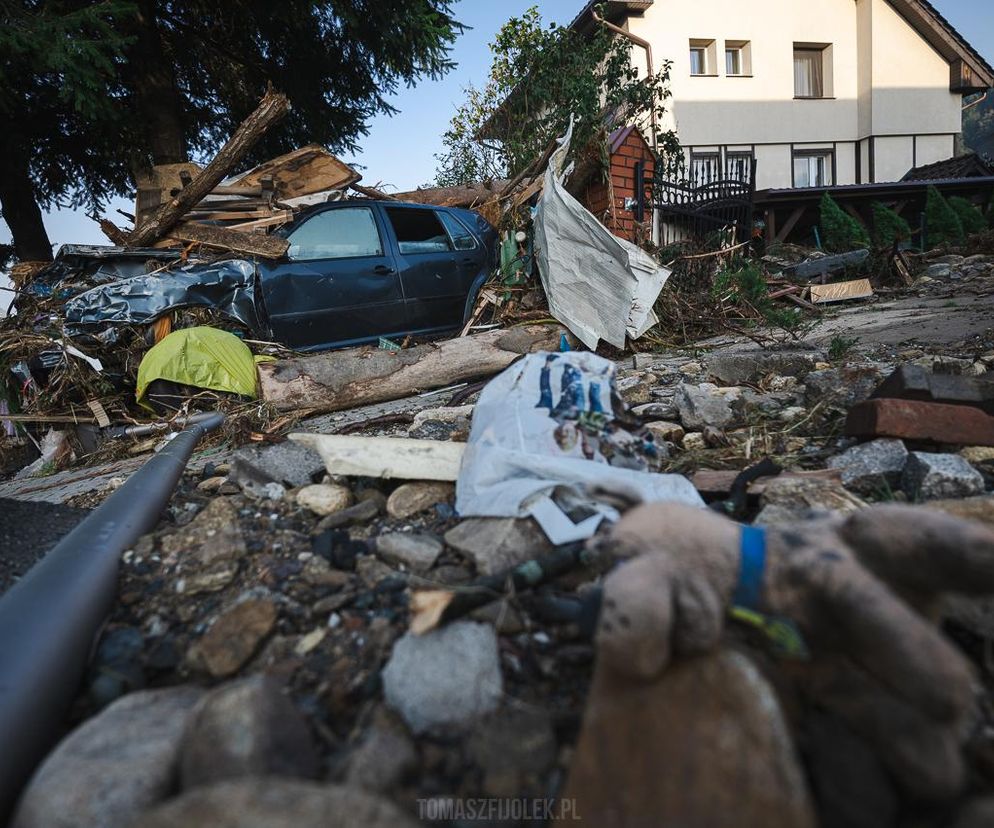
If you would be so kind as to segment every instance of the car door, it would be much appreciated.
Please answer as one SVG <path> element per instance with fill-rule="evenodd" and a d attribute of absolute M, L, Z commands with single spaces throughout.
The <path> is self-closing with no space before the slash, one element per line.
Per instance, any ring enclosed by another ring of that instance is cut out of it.
<path fill-rule="evenodd" d="M 466 299 L 477 291 L 491 274 L 495 263 L 490 261 L 492 249 L 487 247 L 471 230 L 467 218 L 481 218 L 467 211 L 452 211 L 440 208 L 437 213 L 451 239 L 456 255 L 460 289 L 464 302 L 463 306 L 458 309 L 458 317 L 454 324 L 462 325 L 465 314 L 469 313 L 472 309 L 465 306 Z"/>
<path fill-rule="evenodd" d="M 264 266 L 262 276 L 263 295 L 275 339 L 291 347 L 303 350 L 334 347 L 402 332 L 409 328 L 402 286 L 391 246 L 387 242 L 381 217 L 374 204 L 348 205 L 329 206 L 307 217 L 288 232 L 289 249 L 286 260 L 278 264 Z"/>
<path fill-rule="evenodd" d="M 411 330 L 421 332 L 455 327 L 461 321 L 466 295 L 460 276 L 459 255 L 434 208 L 396 205 L 384 205 L 383 210 L 394 236 L 399 271 L 406 300 L 408 318 Z"/>

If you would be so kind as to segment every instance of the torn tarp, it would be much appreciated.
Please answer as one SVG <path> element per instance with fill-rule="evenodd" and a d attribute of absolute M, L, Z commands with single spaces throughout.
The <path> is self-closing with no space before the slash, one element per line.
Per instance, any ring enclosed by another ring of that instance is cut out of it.
<path fill-rule="evenodd" d="M 651 308 L 671 272 L 638 247 L 614 235 L 563 187 L 564 167 L 572 133 L 572 125 L 552 157 L 546 174 L 544 191 L 535 215 L 536 243 L 540 276 L 553 315 L 564 324 L 589 348 L 594 349 L 602 338 L 620 350 L 626 346 L 626 336 L 638 338 L 659 321 Z"/>
<path fill-rule="evenodd" d="M 256 269 L 254 263 L 244 260 L 228 260 L 212 265 L 195 265 L 176 271 L 153 275 L 145 274 L 91 289 L 69 300 L 65 307 L 67 324 L 72 328 L 80 329 L 103 324 L 147 324 L 167 313 L 182 307 L 201 306 L 211 308 L 245 325 L 254 332 L 263 332 L 255 301 Z"/>
<path fill-rule="evenodd" d="M 590 537 L 602 520 L 619 517 L 615 505 L 623 501 L 673 501 L 703 506 L 703 501 L 693 485 L 683 476 L 652 473 L 653 462 L 660 452 L 650 435 L 628 431 L 615 416 L 624 410 L 615 388 L 615 364 L 587 352 L 529 354 L 486 385 L 475 408 L 471 432 L 458 477 L 456 509 L 461 516 L 534 517 L 554 544 Z"/>

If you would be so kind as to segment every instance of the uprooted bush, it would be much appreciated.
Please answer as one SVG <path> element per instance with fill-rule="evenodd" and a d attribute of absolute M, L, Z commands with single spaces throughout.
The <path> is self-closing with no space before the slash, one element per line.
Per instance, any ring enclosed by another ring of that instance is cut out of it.
<path fill-rule="evenodd" d="M 965 236 L 962 222 L 956 211 L 933 185 L 927 188 L 927 194 L 925 214 L 926 218 L 926 242 L 928 246 L 953 245 L 960 245 L 964 242 Z"/>
<path fill-rule="evenodd" d="M 907 241 L 913 236 L 909 223 L 894 210 L 879 202 L 874 202 L 872 209 L 873 223 L 873 240 L 878 248 L 891 248 L 901 242 Z"/>
<path fill-rule="evenodd" d="M 959 217 L 965 236 L 981 233 L 988 229 L 987 222 L 980 210 L 968 199 L 961 197 L 952 197 L 947 200 L 949 205 Z"/>
<path fill-rule="evenodd" d="M 839 253 L 870 247 L 870 240 L 864 226 L 858 221 L 843 210 L 827 192 L 821 202 L 820 209 L 821 215 L 822 245 L 828 252 Z"/>

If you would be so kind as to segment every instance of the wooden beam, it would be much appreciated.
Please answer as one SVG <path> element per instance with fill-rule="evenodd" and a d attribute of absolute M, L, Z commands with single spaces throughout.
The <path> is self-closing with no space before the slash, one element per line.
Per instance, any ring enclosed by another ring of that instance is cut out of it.
<path fill-rule="evenodd" d="M 280 237 L 191 222 L 185 222 L 169 231 L 170 237 L 186 242 L 196 242 L 210 246 L 239 253 L 254 255 L 270 259 L 277 259 L 285 254 L 289 246 L 289 240 Z"/>
<path fill-rule="evenodd" d="M 149 245 L 166 234 L 182 219 L 185 214 L 213 190 L 239 161 L 244 157 L 272 125 L 285 116 L 289 110 L 289 102 L 286 96 L 269 89 L 254 112 L 249 115 L 235 131 L 229 140 L 205 168 L 193 178 L 189 186 L 184 187 L 176 198 L 156 209 L 128 238 L 129 245 L 139 247 Z"/>
<path fill-rule="evenodd" d="M 384 437 L 295 433 L 288 436 L 294 441 L 315 450 L 321 455 L 329 474 L 412 480 L 454 481 L 457 479 L 466 444 L 457 442 Z"/>
<path fill-rule="evenodd" d="M 776 241 L 780 242 L 784 242 L 790 233 L 794 228 L 804 213 L 804 207 L 794 209 L 776 237 Z"/>

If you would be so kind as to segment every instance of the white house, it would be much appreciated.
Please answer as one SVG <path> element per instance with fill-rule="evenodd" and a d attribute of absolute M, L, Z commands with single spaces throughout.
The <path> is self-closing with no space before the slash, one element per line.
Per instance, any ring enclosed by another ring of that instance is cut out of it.
<path fill-rule="evenodd" d="M 879 183 L 899 180 L 909 169 L 952 157 L 956 151 L 963 95 L 994 87 L 994 70 L 926 0 L 611 0 L 606 5 L 606 19 L 649 44 L 656 71 L 666 59 L 672 62 L 670 116 L 696 179 L 707 179 L 757 161 L 757 189 Z M 571 25 L 581 30 L 593 24 L 594 3 L 588 3 Z M 646 49 L 635 45 L 632 53 L 642 72 L 646 72 Z"/>

